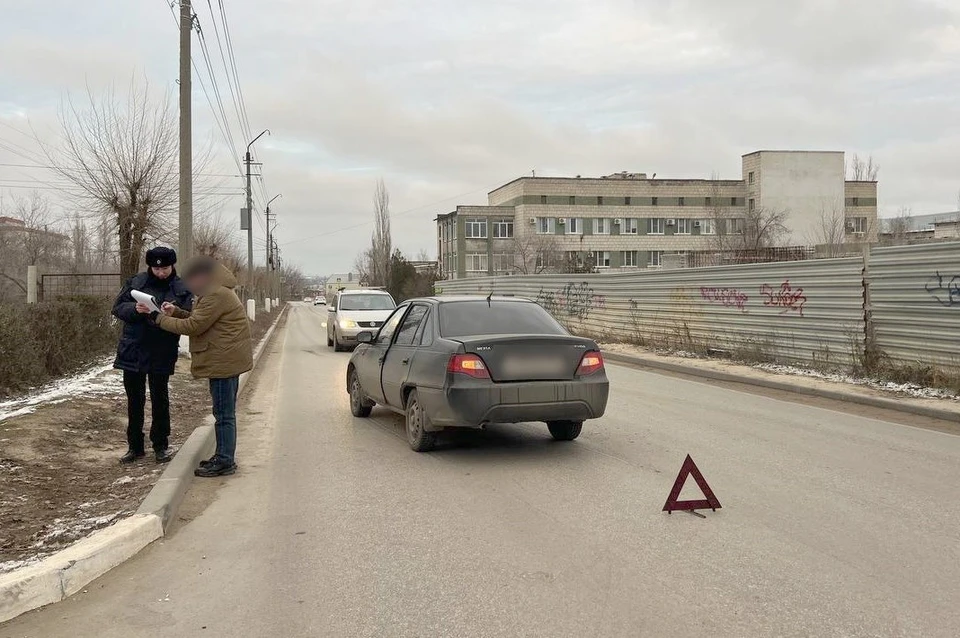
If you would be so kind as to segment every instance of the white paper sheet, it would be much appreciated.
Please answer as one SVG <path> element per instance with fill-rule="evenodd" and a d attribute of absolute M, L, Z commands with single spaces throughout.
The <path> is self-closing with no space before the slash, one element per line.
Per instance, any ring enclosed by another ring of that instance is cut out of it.
<path fill-rule="evenodd" d="M 145 293 L 138 290 L 131 290 L 131 295 L 136 301 L 145 305 L 153 312 L 162 312 L 151 295 Z"/>

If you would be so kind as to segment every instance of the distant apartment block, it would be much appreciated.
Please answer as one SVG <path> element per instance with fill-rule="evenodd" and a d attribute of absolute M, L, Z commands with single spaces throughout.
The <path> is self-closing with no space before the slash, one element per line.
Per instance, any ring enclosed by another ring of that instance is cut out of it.
<path fill-rule="evenodd" d="M 815 245 L 822 242 L 824 218 L 841 219 L 844 240 L 857 243 L 877 240 L 877 182 L 846 181 L 844 152 L 758 151 L 742 156 L 742 179 L 730 180 L 658 178 L 655 174 L 621 172 L 598 178 L 521 177 L 489 192 L 487 206 L 458 206 L 455 211 L 436 217 L 441 275 L 445 278 L 543 272 L 568 269 L 659 268 L 665 255 L 712 253 L 724 250 L 743 234 L 746 220 L 764 211 L 786 212 L 787 235 L 780 240 L 781 245 Z"/>

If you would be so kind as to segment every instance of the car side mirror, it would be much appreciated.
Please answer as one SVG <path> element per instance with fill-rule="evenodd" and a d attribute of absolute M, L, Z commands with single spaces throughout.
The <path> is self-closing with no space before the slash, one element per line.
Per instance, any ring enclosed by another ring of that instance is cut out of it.
<path fill-rule="evenodd" d="M 330 304 L 326 307 L 328 308 L 328 312 L 336 312 L 336 307 L 334 304 Z"/>
<path fill-rule="evenodd" d="M 373 343 L 374 339 L 373 333 L 368 331 L 364 331 L 357 334 L 357 339 L 358 343 L 363 343 L 368 344 Z"/>

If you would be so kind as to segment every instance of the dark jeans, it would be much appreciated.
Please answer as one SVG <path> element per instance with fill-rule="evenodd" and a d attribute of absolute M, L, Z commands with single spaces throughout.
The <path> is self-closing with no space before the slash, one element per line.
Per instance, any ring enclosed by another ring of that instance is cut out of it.
<path fill-rule="evenodd" d="M 129 448 L 138 453 L 144 453 L 144 414 L 146 399 L 146 389 L 149 381 L 152 420 L 150 431 L 150 438 L 154 450 L 161 451 L 166 450 L 169 445 L 170 426 L 169 393 L 168 389 L 169 375 L 139 373 L 123 371 L 123 381 L 127 399 L 128 424 L 127 437 Z"/>
<path fill-rule="evenodd" d="M 218 459 L 227 464 L 233 464 L 235 460 L 236 443 L 237 435 L 236 408 L 239 380 L 238 376 L 220 379 L 209 379 L 209 385 L 215 421 L 216 449 L 216 455 Z"/>

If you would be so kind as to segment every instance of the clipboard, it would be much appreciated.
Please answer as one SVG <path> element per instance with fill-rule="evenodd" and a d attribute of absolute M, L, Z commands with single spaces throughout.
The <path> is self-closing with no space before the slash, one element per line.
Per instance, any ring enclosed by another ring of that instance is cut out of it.
<path fill-rule="evenodd" d="M 150 295 L 141 291 L 133 289 L 135 290 L 131 290 L 131 295 L 134 299 L 136 301 L 145 305 L 153 312 L 161 312 L 154 298 Z"/>

